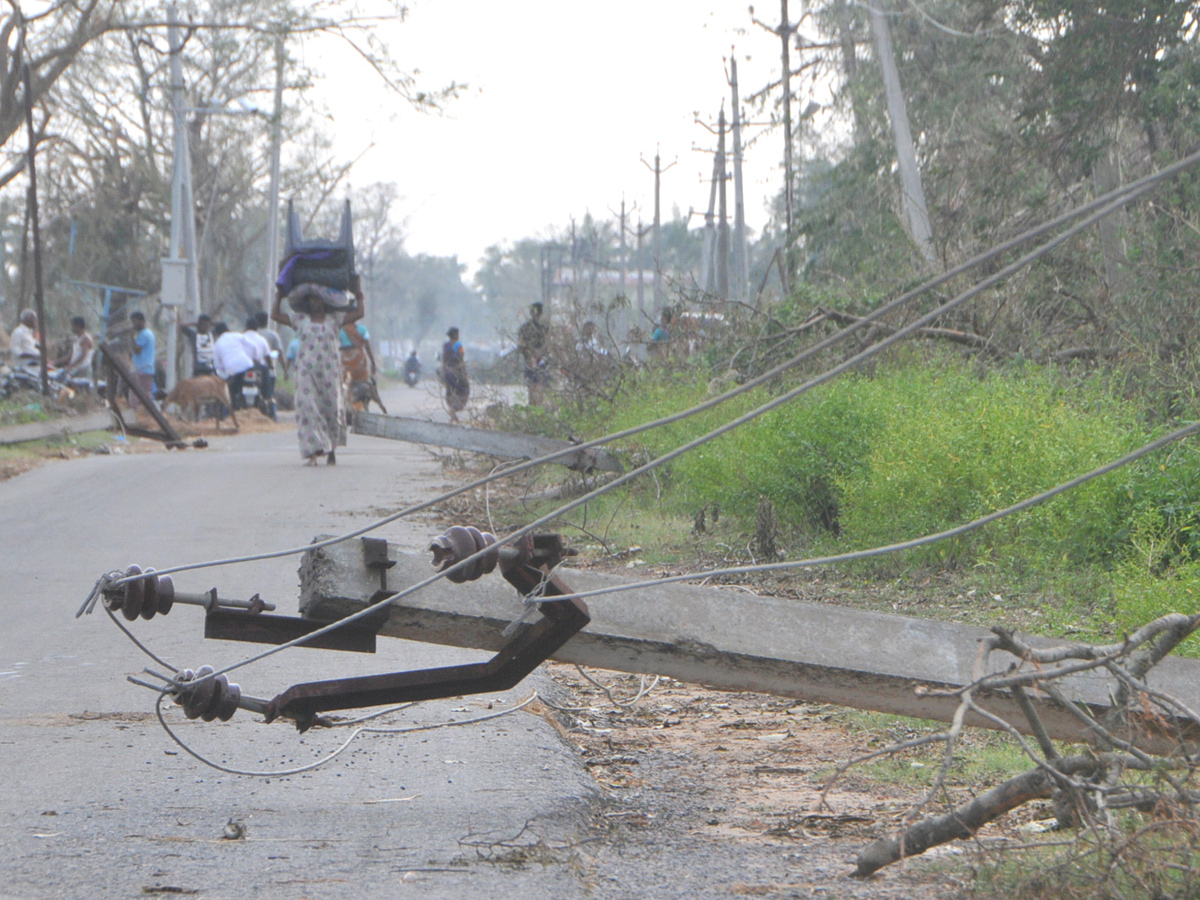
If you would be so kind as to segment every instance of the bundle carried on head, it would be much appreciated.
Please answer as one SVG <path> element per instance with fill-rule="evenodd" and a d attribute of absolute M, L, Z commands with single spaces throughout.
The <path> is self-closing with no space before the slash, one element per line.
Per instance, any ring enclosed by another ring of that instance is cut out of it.
<path fill-rule="evenodd" d="M 308 282 L 296 286 L 287 293 L 285 299 L 295 312 L 307 314 L 311 311 L 314 301 L 322 303 L 327 310 L 343 310 L 351 306 L 351 299 L 344 290 L 338 290 L 319 284 Z"/>
<path fill-rule="evenodd" d="M 290 293 L 294 288 L 309 283 L 340 291 L 352 290 L 356 275 L 355 271 L 352 217 L 349 200 L 345 202 L 338 239 L 333 240 L 317 239 L 306 240 L 302 237 L 299 218 L 290 199 L 288 205 L 283 264 L 276 282 L 278 289 Z"/>

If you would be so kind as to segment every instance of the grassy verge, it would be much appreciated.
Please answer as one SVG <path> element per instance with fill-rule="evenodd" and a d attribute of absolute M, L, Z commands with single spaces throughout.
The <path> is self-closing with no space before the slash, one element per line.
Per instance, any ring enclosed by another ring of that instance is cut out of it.
<path fill-rule="evenodd" d="M 772 542 L 784 558 L 799 559 L 885 545 L 948 529 L 1019 501 L 1119 457 L 1167 430 L 1166 424 L 1148 424 L 1140 408 L 1110 387 L 1117 380 L 1020 365 L 981 376 L 964 363 L 942 359 L 936 366 L 899 359 L 867 376 L 844 376 L 668 464 L 652 474 L 565 517 L 564 531 L 575 531 L 585 553 L 602 556 L 637 546 L 623 561 L 655 566 L 707 566 L 762 561 L 759 508 L 766 497 L 776 520 Z M 1104 640 L 1169 610 L 1191 612 L 1200 600 L 1200 452 L 1193 438 L 1040 506 L 953 541 L 820 573 L 804 570 L 771 581 L 775 590 L 805 596 L 815 577 L 844 586 L 836 600 L 876 605 L 885 597 L 896 610 L 986 624 L 1000 621 L 1045 634 Z M 685 366 L 672 371 L 647 372 L 619 401 L 579 411 L 517 408 L 501 426 L 536 432 L 596 436 L 686 408 L 706 397 L 708 370 Z M 770 399 L 772 391 L 760 389 L 705 414 L 637 436 L 615 448 L 629 466 L 649 460 Z M 544 513 L 551 503 L 521 511 Z"/>

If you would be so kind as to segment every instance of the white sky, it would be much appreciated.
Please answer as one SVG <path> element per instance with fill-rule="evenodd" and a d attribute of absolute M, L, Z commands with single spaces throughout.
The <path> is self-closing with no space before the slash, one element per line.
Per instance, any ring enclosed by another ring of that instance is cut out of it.
<path fill-rule="evenodd" d="M 664 221 L 673 208 L 706 210 L 713 157 L 692 147 L 715 148 L 716 138 L 694 122 L 693 110 L 714 124 L 722 100 L 729 97 L 723 62 L 736 44 L 742 97 L 779 77 L 779 39 L 752 23 L 745 0 L 608 0 L 602 3 L 573 0 L 413 0 L 407 21 L 378 30 L 401 67 L 420 69 L 421 87 L 466 82 L 470 88 L 441 115 L 418 113 L 389 94 L 362 61 L 329 45 L 307 48 L 307 62 L 327 75 L 316 96 L 332 111 L 341 156 L 351 159 L 375 143 L 353 170 L 353 186 L 389 180 L 398 185 L 409 253 L 456 255 L 473 270 L 487 245 L 542 234 L 590 211 L 595 218 L 615 218 L 623 194 L 648 224 L 653 219 L 653 176 L 640 160 L 651 162 L 659 143 L 664 166 L 678 162 L 663 178 L 662 205 Z M 766 223 L 766 199 L 781 188 L 781 137 L 777 131 L 761 138 L 744 159 L 747 224 L 756 232 Z M 777 18 L 778 8 L 770 4 L 758 14 Z M 732 183 L 727 197 L 732 217 Z"/>

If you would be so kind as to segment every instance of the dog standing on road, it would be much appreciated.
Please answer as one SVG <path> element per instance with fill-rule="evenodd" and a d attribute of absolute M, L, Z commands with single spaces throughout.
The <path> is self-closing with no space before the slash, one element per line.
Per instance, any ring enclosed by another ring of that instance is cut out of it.
<path fill-rule="evenodd" d="M 224 408 L 229 410 L 235 430 L 241 430 L 234 411 L 228 386 L 225 381 L 214 374 L 193 377 L 179 382 L 165 398 L 164 407 L 171 404 L 177 405 L 183 413 L 190 407 L 192 421 L 199 421 L 200 404 L 208 402 L 223 404 Z"/>

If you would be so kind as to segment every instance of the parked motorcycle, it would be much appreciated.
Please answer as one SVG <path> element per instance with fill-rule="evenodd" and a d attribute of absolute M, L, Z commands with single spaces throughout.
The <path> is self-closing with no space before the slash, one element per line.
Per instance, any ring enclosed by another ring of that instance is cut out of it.
<path fill-rule="evenodd" d="M 274 421 L 276 421 L 277 411 L 276 403 L 273 396 L 268 399 L 264 394 L 264 380 L 270 377 L 268 373 L 255 367 L 245 373 L 243 380 L 243 396 L 248 407 L 252 406 Z"/>

